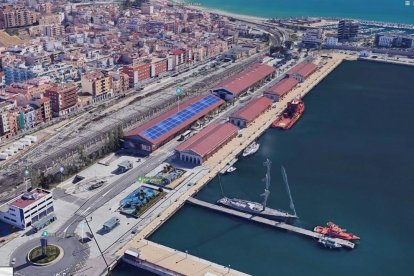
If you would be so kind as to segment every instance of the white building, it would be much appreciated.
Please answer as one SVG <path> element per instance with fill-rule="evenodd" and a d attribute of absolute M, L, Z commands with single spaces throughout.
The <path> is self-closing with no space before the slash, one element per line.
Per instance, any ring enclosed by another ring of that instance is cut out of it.
<path fill-rule="evenodd" d="M 326 45 L 330 47 L 337 46 L 338 44 L 338 38 L 336 37 L 328 37 L 326 40 Z"/>
<path fill-rule="evenodd" d="M 11 200 L 5 204 L 0 207 L 0 220 L 4 222 L 19 228 L 24 229 L 45 218 L 50 217 L 54 219 L 54 214 L 53 216 L 54 209 L 52 193 L 49 191 L 38 188 L 30 192 L 26 192 L 19 196 Z"/>
<path fill-rule="evenodd" d="M 142 14 L 147 14 L 147 15 L 155 13 L 154 12 L 154 6 L 149 3 L 143 3 L 141 6 L 141 10 Z"/>
<path fill-rule="evenodd" d="M 308 29 L 303 35 L 302 40 L 302 42 L 305 46 L 309 47 L 313 47 L 321 45 L 323 38 L 323 30 L 321 29 Z"/>
<path fill-rule="evenodd" d="M 380 36 L 378 42 L 378 46 L 385 47 L 391 47 L 393 43 L 394 39 L 394 37 L 393 36 L 389 36 L 383 35 L 384 36 Z"/>

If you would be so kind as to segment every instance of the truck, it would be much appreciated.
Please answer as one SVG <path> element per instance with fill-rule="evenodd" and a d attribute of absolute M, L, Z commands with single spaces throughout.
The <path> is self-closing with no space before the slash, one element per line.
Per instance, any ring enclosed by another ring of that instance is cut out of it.
<path fill-rule="evenodd" d="M 133 168 L 133 163 L 131 161 L 127 160 L 125 160 L 118 164 L 118 171 L 122 173 L 123 173 Z"/>

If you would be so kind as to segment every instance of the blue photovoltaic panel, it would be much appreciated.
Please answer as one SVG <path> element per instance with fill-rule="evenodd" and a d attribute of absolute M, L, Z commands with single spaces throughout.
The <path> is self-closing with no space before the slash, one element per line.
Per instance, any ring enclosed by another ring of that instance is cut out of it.
<path fill-rule="evenodd" d="M 166 119 L 162 121 L 150 128 L 142 132 L 140 134 L 150 140 L 154 140 L 176 127 L 181 124 L 193 117 L 195 115 L 209 107 L 214 104 L 220 101 L 220 99 L 214 96 L 210 95 L 191 105 L 177 113 Z"/>

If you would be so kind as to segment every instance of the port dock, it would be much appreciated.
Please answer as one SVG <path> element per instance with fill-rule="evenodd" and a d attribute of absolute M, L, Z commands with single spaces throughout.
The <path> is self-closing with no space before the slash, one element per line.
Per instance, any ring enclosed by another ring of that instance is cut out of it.
<path fill-rule="evenodd" d="M 207 170 L 207 173 L 193 185 L 166 209 L 162 212 L 117 252 L 118 257 L 123 257 L 126 250 L 132 248 L 140 250 L 146 262 L 156 264 L 172 271 L 182 271 L 178 266 L 182 264 L 173 262 L 168 264 L 159 262 L 159 257 L 152 254 L 146 254 L 147 247 L 141 247 L 147 238 L 166 221 L 178 210 L 195 194 L 204 186 L 208 183 L 228 164 L 238 156 L 245 148 L 259 137 L 268 129 L 271 124 L 283 111 L 286 104 L 294 99 L 305 95 L 331 72 L 345 60 L 349 60 L 356 59 L 356 57 L 342 54 L 334 54 L 331 58 L 326 60 L 317 71 L 292 91 L 274 107 L 264 113 L 247 127 L 243 131 L 243 136 L 235 138 L 226 145 L 207 160 L 203 165 Z M 293 226 L 283 224 L 268 220 L 268 225 L 291 231 L 297 230 L 296 233 L 305 233 L 312 237 L 319 238 L 320 234 Z M 221 274 L 212 272 L 216 275 L 225 275 L 228 271 L 224 269 L 226 272 Z M 201 269 L 204 265 L 193 265 Z M 236 272 L 231 269 L 229 275 Z M 256 218 L 255 220 L 267 221 L 262 219 Z M 207 261 L 203 259 L 202 263 Z"/>
<path fill-rule="evenodd" d="M 302 228 L 281 222 L 276 221 L 257 216 L 228 208 L 207 202 L 196 199 L 196 198 L 191 197 L 187 199 L 188 204 L 189 203 L 223 213 L 246 219 L 252 221 L 274 227 L 285 230 L 317 239 L 322 238 L 327 236 Z M 329 238 L 344 247 L 353 249 L 355 246 L 355 244 L 349 241 L 337 238 Z"/>

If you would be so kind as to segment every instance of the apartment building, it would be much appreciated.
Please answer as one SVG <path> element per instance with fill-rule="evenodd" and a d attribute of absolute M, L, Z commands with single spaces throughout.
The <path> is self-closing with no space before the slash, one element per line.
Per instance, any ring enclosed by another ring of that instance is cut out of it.
<path fill-rule="evenodd" d="M 97 102 L 103 100 L 112 96 L 113 94 L 112 80 L 112 76 L 107 73 L 101 71 L 95 70 L 97 71 L 92 71 L 82 75 L 81 80 L 82 92 L 92 95 L 92 101 Z"/>
<path fill-rule="evenodd" d="M 51 87 L 47 89 L 44 95 L 50 98 L 50 103 L 53 117 L 65 116 L 76 110 L 77 106 L 78 97 L 77 92 L 78 88 L 76 84 L 67 84 L 59 83 L 61 84 L 56 84 Z"/>

